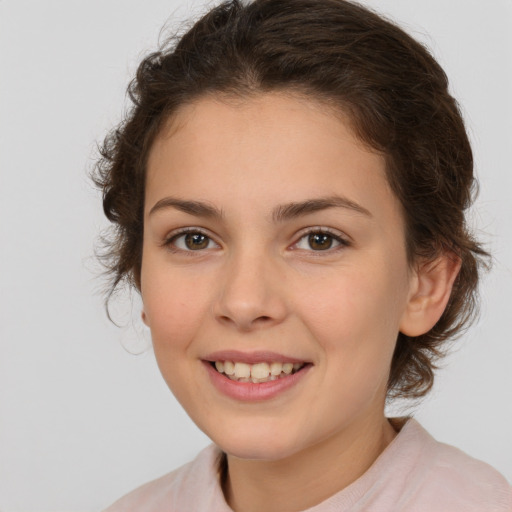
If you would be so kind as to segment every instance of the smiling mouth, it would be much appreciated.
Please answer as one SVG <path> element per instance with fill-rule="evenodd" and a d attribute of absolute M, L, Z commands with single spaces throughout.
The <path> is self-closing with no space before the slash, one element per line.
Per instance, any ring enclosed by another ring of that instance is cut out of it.
<path fill-rule="evenodd" d="M 303 369 L 309 363 L 273 362 L 262 362 L 251 364 L 226 360 L 227 361 L 215 361 L 210 363 L 218 372 L 224 375 L 231 380 L 239 382 L 244 382 L 261 383 L 273 381 L 285 378 Z"/>

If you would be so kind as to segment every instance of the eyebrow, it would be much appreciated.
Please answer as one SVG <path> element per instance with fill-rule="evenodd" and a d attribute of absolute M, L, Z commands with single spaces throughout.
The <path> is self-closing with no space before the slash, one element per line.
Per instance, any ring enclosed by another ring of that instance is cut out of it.
<path fill-rule="evenodd" d="M 149 213 L 149 216 L 160 210 L 170 208 L 174 208 L 188 214 L 199 217 L 222 219 L 224 215 L 222 211 L 214 206 L 203 202 L 197 201 L 182 200 L 180 199 L 170 197 L 166 197 L 158 201 L 151 209 Z"/>
<path fill-rule="evenodd" d="M 335 195 L 327 197 L 311 199 L 298 202 L 293 202 L 279 206 L 273 211 L 272 217 L 275 222 L 280 222 L 294 218 L 307 215 L 315 212 L 332 208 L 345 208 L 372 218 L 370 211 L 358 204 L 344 197 Z"/>
<path fill-rule="evenodd" d="M 334 196 L 310 199 L 304 201 L 292 202 L 276 207 L 273 211 L 272 216 L 273 220 L 277 223 L 303 216 L 316 212 L 332 208 L 344 208 L 369 217 L 373 217 L 370 211 L 358 204 L 344 197 L 338 195 Z M 212 205 L 204 202 L 198 201 L 183 200 L 177 198 L 167 197 L 158 201 L 151 209 L 149 213 L 150 216 L 161 209 L 174 208 L 188 214 L 198 217 L 221 219 L 224 217 L 223 211 Z"/>

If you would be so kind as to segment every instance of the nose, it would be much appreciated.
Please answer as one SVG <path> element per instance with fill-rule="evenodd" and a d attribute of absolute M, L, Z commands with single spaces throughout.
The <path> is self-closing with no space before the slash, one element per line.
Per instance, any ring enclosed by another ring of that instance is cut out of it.
<path fill-rule="evenodd" d="M 287 315 L 287 307 L 285 299 L 284 273 L 270 256 L 261 254 L 246 254 L 251 251 L 243 251 L 243 254 L 233 255 L 227 261 L 219 288 L 219 294 L 214 309 L 217 320 L 226 325 L 241 331 L 251 331 L 280 324 Z"/>

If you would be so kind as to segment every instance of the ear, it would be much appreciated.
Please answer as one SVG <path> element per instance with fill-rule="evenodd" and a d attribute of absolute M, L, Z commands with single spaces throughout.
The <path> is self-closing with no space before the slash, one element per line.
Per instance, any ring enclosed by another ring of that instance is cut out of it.
<path fill-rule="evenodd" d="M 411 280 L 411 288 L 407 306 L 400 323 L 400 332 L 408 336 L 415 337 L 426 333 L 435 325 L 442 315 L 448 303 L 454 283 L 461 266 L 461 259 L 453 253 L 445 252 L 433 261 L 419 263 Z"/>
<path fill-rule="evenodd" d="M 142 309 L 141 314 L 141 318 L 144 324 L 148 327 L 150 327 L 149 326 L 146 314 L 144 310 L 145 309 Z"/>

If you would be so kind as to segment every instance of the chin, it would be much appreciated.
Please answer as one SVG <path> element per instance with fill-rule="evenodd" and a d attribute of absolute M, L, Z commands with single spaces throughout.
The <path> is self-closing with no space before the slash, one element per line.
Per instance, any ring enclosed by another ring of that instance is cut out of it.
<path fill-rule="evenodd" d="M 285 459 L 293 455 L 297 452 L 297 447 L 281 447 L 277 448 L 267 443 L 262 445 L 254 444 L 250 445 L 246 444 L 237 445 L 229 442 L 227 445 L 221 446 L 219 445 L 224 452 L 239 459 L 269 461 L 276 461 Z"/>
<path fill-rule="evenodd" d="M 223 432 L 218 436 L 210 436 L 213 441 L 226 453 L 232 456 L 242 459 L 256 460 L 275 461 L 284 459 L 293 455 L 302 449 L 302 443 L 288 431 L 284 430 L 280 432 L 276 430 L 265 428 L 248 431 L 241 431 L 237 429 L 237 433 L 233 435 L 233 430 L 228 430 Z"/>

